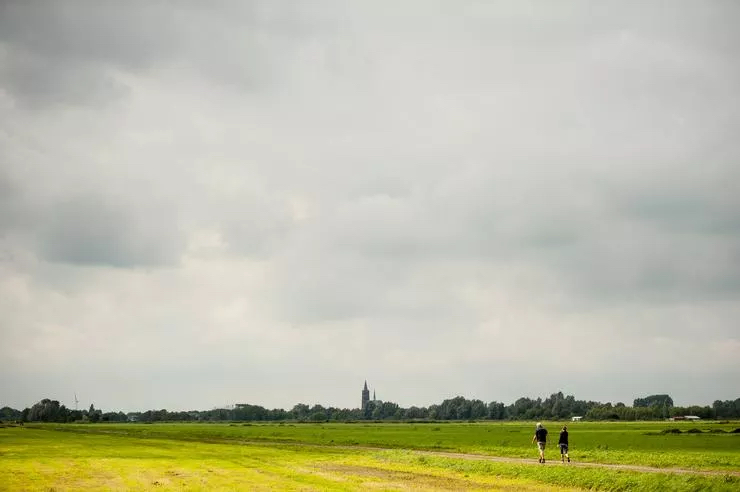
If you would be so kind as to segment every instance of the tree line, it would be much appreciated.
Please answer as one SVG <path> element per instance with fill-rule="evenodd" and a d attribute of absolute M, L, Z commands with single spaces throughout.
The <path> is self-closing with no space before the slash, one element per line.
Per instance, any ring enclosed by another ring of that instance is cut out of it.
<path fill-rule="evenodd" d="M 268 409 L 254 404 L 239 404 L 231 408 L 222 408 L 203 411 L 168 411 L 164 409 L 125 413 L 121 411 L 103 412 L 92 405 L 86 410 L 70 410 L 56 400 L 43 399 L 29 408 L 18 410 L 6 406 L 0 409 L 0 420 L 31 422 L 124 422 L 128 421 L 147 422 L 178 421 L 287 421 L 310 422 L 376 420 L 413 421 L 424 420 L 566 420 L 578 415 L 587 420 L 659 420 L 677 416 L 694 415 L 704 419 L 725 419 L 740 418 L 740 399 L 723 401 L 717 400 L 710 406 L 674 406 L 672 398 L 668 395 L 652 395 L 634 400 L 631 407 L 621 402 L 615 404 L 581 400 L 576 400 L 574 396 L 557 392 L 544 399 L 523 397 L 508 405 L 495 401 L 487 403 L 477 399 L 470 400 L 460 396 L 426 407 L 415 407 L 403 408 L 394 402 L 370 401 L 362 408 L 349 409 L 299 403 L 289 410 L 279 409 Z"/>

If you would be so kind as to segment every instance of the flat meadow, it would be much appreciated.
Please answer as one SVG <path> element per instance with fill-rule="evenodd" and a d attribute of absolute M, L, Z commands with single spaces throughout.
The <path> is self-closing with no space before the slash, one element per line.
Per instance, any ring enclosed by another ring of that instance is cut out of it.
<path fill-rule="evenodd" d="M 740 486 L 740 433 L 731 432 L 740 426 L 740 422 L 707 422 L 569 423 L 572 465 L 560 463 L 555 444 L 562 422 L 544 422 L 551 436 L 546 465 L 538 465 L 535 447 L 531 444 L 534 422 L 401 423 L 217 423 L 35 424 L 0 427 L 0 490 L 147 490 L 151 489 L 206 490 L 411 490 L 738 490 Z"/>

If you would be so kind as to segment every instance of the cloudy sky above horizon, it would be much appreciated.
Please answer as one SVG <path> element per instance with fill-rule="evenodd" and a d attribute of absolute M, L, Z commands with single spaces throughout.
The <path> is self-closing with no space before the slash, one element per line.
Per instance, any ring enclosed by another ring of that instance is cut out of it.
<path fill-rule="evenodd" d="M 740 397 L 740 23 L 740 4 L 730 1 L 662 2 L 350 2 L 338 1 L 97 2 L 60 0 L 0 3 L 0 340 L 0 405 L 22 408 L 47 397 L 107 410 L 202 409 L 240 402 L 287 408 L 299 402 L 357 408 L 365 379 L 381 398 L 404 406 L 433 404 L 457 395 L 509 403 L 521 396 L 544 397 L 559 390 L 583 399 L 627 402 L 644 395 L 669 392 L 678 404 L 703 404 Z"/>

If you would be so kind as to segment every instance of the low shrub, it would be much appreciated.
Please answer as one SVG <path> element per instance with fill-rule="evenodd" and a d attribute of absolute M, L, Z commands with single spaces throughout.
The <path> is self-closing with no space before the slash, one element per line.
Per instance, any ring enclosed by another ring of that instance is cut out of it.
<path fill-rule="evenodd" d="M 683 432 L 679 429 L 677 428 L 673 428 L 671 429 L 664 429 L 662 432 L 661 430 L 661 434 L 680 434 Z"/>

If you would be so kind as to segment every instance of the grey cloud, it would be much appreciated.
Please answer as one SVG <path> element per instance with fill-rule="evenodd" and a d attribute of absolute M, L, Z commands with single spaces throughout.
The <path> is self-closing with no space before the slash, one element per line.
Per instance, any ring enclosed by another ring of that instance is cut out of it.
<path fill-rule="evenodd" d="M 270 202 L 259 204 L 245 200 L 240 200 L 234 202 L 215 219 L 223 238 L 235 254 L 258 258 L 269 258 L 273 253 L 284 245 L 294 227 L 293 221 L 285 204 Z"/>
<path fill-rule="evenodd" d="M 1 323 L 35 333 L 28 352 L 5 348 L 20 363 L 25 354 L 56 355 L 61 368 L 68 356 L 54 343 L 76 335 L 82 345 L 110 319 L 110 330 L 126 330 L 131 347 L 146 339 L 148 356 L 140 365 L 161 376 L 146 392 L 159 390 L 196 355 L 205 374 L 196 384 L 222 403 L 236 390 L 207 384 L 227 372 L 257 373 L 265 361 L 285 372 L 238 383 L 262 405 L 294 405 L 292 388 L 314 391 L 310 381 L 341 373 L 342 384 L 377 373 L 388 399 L 404 393 L 404 381 L 421 381 L 408 404 L 433 403 L 462 387 L 486 399 L 557 390 L 566 375 L 578 397 L 612 399 L 593 379 L 574 377 L 582 367 L 601 367 L 603 374 L 627 380 L 618 390 L 630 401 L 629 384 L 650 373 L 662 384 L 670 382 L 655 366 L 679 371 L 678 353 L 694 353 L 702 384 L 717 393 L 737 370 L 738 224 L 739 93 L 737 6 L 733 3 L 677 3 L 670 11 L 660 4 L 495 2 L 436 3 L 417 1 L 386 8 L 376 3 L 317 2 L 152 3 L 57 3 L 43 11 L 6 2 L 1 18 L 0 126 L 5 132 L 7 179 L 0 179 L 0 227 L 24 237 L 0 263 Z M 525 366 L 535 339 L 573 365 L 564 369 L 548 359 L 537 377 L 475 379 L 468 374 L 500 374 L 512 365 Z M 99 337 L 101 372 L 114 374 L 130 364 L 127 351 Z M 340 383 L 313 398 L 345 402 Z M 234 366 L 219 369 L 225 350 Z M 689 396 L 710 394 L 672 385 Z M 634 372 L 621 370 L 626 352 Z"/>
<path fill-rule="evenodd" d="M 0 10 L 0 42 L 4 48 L 5 59 L 0 74 L 0 82 L 22 102 L 37 106 L 60 103 L 102 103 L 126 94 L 126 85 L 116 80 L 114 70 L 117 66 L 133 69 L 141 69 L 172 54 L 171 14 L 160 6 L 153 5 L 125 8 L 112 2 L 55 2 L 51 4 L 36 2 L 4 2 Z"/>
<path fill-rule="evenodd" d="M 6 232 L 11 227 L 16 225 L 22 221 L 20 208 L 21 193 L 17 186 L 0 172 L 0 233 Z"/>
<path fill-rule="evenodd" d="M 175 217 L 168 216 L 160 210 L 144 209 L 134 206 L 135 212 L 118 203 L 99 195 L 72 196 L 58 203 L 46 218 L 38 233 L 39 248 L 44 258 L 50 261 L 86 265 L 106 265 L 118 267 L 155 266 L 176 264 L 179 260 L 179 252 L 183 246 Z"/>
<path fill-rule="evenodd" d="M 302 3 L 244 2 L 215 2 L 206 6 L 195 3 L 167 4 L 163 3 L 106 1 L 93 3 L 80 0 L 48 4 L 39 2 L 4 2 L 0 9 L 0 53 L 3 68 L 0 72 L 0 81 L 20 102 L 36 107 L 60 104 L 100 105 L 127 95 L 128 87 L 120 75 L 127 72 L 137 73 L 169 69 L 182 70 L 241 89 L 252 90 L 276 83 L 283 63 L 294 56 L 300 39 L 309 38 L 321 29 L 336 30 Z M 274 56 L 266 51 L 266 43 L 281 54 Z"/>
<path fill-rule="evenodd" d="M 4 2 L 2 9 L 2 40 L 49 59 L 62 58 L 71 61 L 77 60 L 120 63 L 125 66 L 145 66 L 158 59 L 171 55 L 174 48 L 170 43 L 177 42 L 171 35 L 173 20 L 172 12 L 162 4 L 154 4 L 147 2 L 131 2 L 125 6 L 116 2 L 97 2 L 73 1 L 48 4 L 37 2 Z"/>
<path fill-rule="evenodd" d="M 38 191 L 38 187 L 19 181 L 20 177 L 0 174 L 0 238 L 7 239 L 7 249 L 12 244 L 35 252 L 41 260 L 63 263 L 123 267 L 151 266 L 176 265 L 186 244 L 178 215 L 173 206 L 142 191 L 134 198 L 68 190 L 55 196 L 45 196 Z"/>
<path fill-rule="evenodd" d="M 0 79 L 12 94 L 20 95 L 22 100 L 33 107 L 43 107 L 60 102 L 85 105 L 105 104 L 109 101 L 124 96 L 127 92 L 127 87 L 109 74 L 99 73 L 97 68 L 88 64 L 69 64 L 65 61 L 43 58 L 36 54 L 18 50 L 7 53 L 0 74 Z"/>
<path fill-rule="evenodd" d="M 740 243 L 730 227 L 737 222 L 737 207 L 723 199 L 715 201 L 714 185 L 698 185 L 692 176 L 673 178 L 680 182 L 668 187 L 663 176 L 646 176 L 637 189 L 626 188 L 613 195 L 613 189 L 586 180 L 588 191 L 581 190 L 582 181 L 569 182 L 557 176 L 529 176 L 520 182 L 510 179 L 502 187 L 498 173 L 486 167 L 461 167 L 435 184 L 437 188 L 403 196 L 371 195 L 347 200 L 317 222 L 309 222 L 298 237 L 315 238 L 315 242 L 299 240 L 303 259 L 311 258 L 311 251 L 333 252 L 309 261 L 292 261 L 285 277 L 285 303 L 299 320 L 302 312 L 311 320 L 322 311 L 322 305 L 341 302 L 343 317 L 366 316 L 367 312 L 393 310 L 393 305 L 386 295 L 388 284 L 401 288 L 415 270 L 436 262 L 473 260 L 484 266 L 527 264 L 541 269 L 557 280 L 557 288 L 571 299 L 562 309 L 623 302 L 654 303 L 682 303 L 737 297 L 740 274 L 737 264 Z M 708 231 L 719 223 L 731 229 L 719 234 Z M 552 285 L 531 286 L 545 296 Z M 393 280 L 377 275 L 392 271 Z M 305 305 L 295 299 L 311 298 Z"/>

